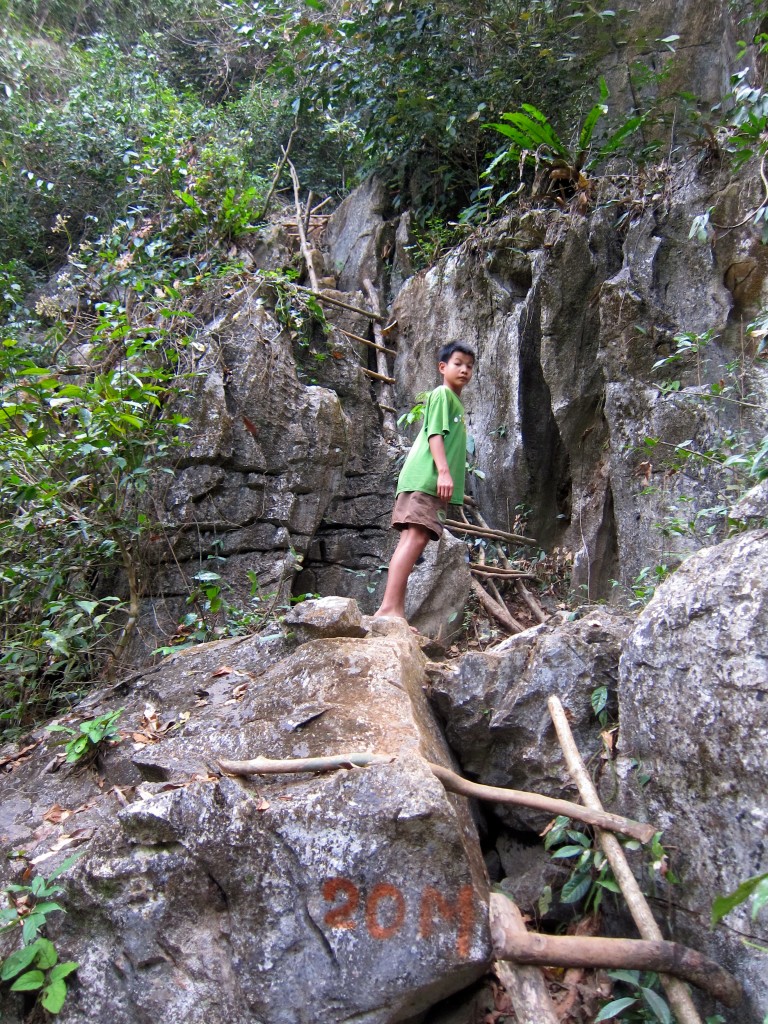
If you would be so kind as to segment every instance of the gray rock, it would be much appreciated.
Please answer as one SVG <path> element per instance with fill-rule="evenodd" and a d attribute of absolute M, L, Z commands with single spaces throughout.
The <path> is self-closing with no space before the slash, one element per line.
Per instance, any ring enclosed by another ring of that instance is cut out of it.
<path fill-rule="evenodd" d="M 383 269 L 382 250 L 387 237 L 390 246 L 394 244 L 395 227 L 386 219 L 390 214 L 390 198 L 385 175 L 373 174 L 344 200 L 330 218 L 325 233 L 324 243 L 328 251 L 327 262 L 335 274 L 340 288 L 346 291 L 353 291 L 361 287 L 365 277 L 381 288 Z"/>
<path fill-rule="evenodd" d="M 315 640 L 286 655 L 283 640 L 226 642 L 176 656 L 140 678 L 122 698 L 124 742 L 105 753 L 96 770 L 60 771 L 55 781 L 39 772 L 52 753 L 48 736 L 4 784 L 2 834 L 52 867 L 65 855 L 53 853 L 57 838 L 73 831 L 72 823 L 47 824 L 42 817 L 54 801 L 76 811 L 85 855 L 67 875 L 66 913 L 48 929 L 62 957 L 80 962 L 76 980 L 59 1017 L 62 1024 L 136 1024 L 161 1017 L 171 1024 L 342 1024 L 347 1021 L 383 1024 L 410 1019 L 482 975 L 488 965 L 487 883 L 477 838 L 465 801 L 447 794 L 424 760 L 452 763 L 422 693 L 424 657 L 406 624 L 392 623 L 372 637 Z M 318 775 L 220 778 L 217 758 L 297 757 L 366 750 L 392 755 L 391 763 Z M 21 999 L 4 989 L 0 996 L 2 1021 L 21 1024 Z M 80 718 L 114 706 L 115 694 L 99 705 L 95 697 Z"/>
<path fill-rule="evenodd" d="M 744 494 L 734 506 L 728 512 L 729 519 L 746 524 L 757 520 L 756 525 L 765 525 L 765 521 L 768 517 L 768 480 L 763 480 Z"/>
<path fill-rule="evenodd" d="M 765 838 L 768 823 L 768 595 L 765 566 L 768 555 L 768 532 L 762 530 L 741 535 L 693 556 L 657 590 L 627 642 L 620 665 L 620 745 L 628 766 L 635 764 L 650 780 L 639 793 L 627 782 L 624 796 L 661 827 L 681 884 L 669 892 L 672 936 L 698 947 L 737 973 L 748 991 L 745 1004 L 726 1019 L 743 1024 L 760 1024 L 768 1004 L 768 982 L 764 955 L 743 946 L 738 935 L 760 935 L 765 919 L 751 922 L 747 906 L 733 911 L 711 936 L 705 927 L 714 897 L 733 891 L 742 880 L 767 870 Z"/>
<path fill-rule="evenodd" d="M 293 627 L 300 641 L 336 637 L 361 637 L 366 635 L 367 631 L 363 625 L 361 613 L 357 604 L 352 598 L 327 597 L 317 600 L 307 600 L 294 605 L 284 619 L 286 625 Z"/>
<path fill-rule="evenodd" d="M 467 564 L 466 544 L 444 531 L 439 542 L 428 544 L 425 550 L 423 563 L 415 567 L 409 579 L 406 601 L 406 615 L 409 622 L 423 634 L 444 643 L 449 642 L 463 627 L 463 615 L 470 593 L 471 577 Z"/>
<path fill-rule="evenodd" d="M 556 619 L 512 637 L 490 652 L 466 654 L 441 671 L 431 671 L 431 696 L 445 724 L 447 737 L 466 775 L 484 784 L 527 790 L 572 800 L 574 795 L 546 705 L 550 694 L 559 696 L 569 714 L 574 735 L 586 761 L 601 751 L 599 729 L 591 709 L 591 695 L 598 686 L 605 686 L 614 700 L 621 644 L 632 626 L 629 617 L 598 607 L 575 621 Z M 493 810 L 508 827 L 540 832 L 550 817 L 522 807 L 496 806 Z"/>

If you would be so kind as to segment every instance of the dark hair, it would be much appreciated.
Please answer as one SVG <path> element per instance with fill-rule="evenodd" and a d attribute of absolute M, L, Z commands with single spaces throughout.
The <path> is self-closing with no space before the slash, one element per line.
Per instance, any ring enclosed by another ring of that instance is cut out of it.
<path fill-rule="evenodd" d="M 473 349 L 465 343 L 460 341 L 456 341 L 445 344 L 441 347 L 438 354 L 438 362 L 448 362 L 455 352 L 459 352 L 472 358 L 473 362 L 476 361 L 476 355 Z"/>

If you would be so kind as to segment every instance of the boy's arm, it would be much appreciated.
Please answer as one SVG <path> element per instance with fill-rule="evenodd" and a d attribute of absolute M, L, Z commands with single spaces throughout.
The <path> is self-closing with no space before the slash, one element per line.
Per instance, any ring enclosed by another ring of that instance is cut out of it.
<path fill-rule="evenodd" d="M 453 493 L 454 485 L 450 472 L 447 461 L 443 436 L 439 434 L 433 434 L 428 439 L 429 447 L 438 472 L 437 487 L 437 496 L 444 501 L 449 501 Z"/>

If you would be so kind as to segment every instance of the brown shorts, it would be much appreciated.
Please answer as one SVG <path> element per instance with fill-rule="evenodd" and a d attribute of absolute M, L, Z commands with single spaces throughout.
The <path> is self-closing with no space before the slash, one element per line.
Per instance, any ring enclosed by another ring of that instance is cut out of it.
<path fill-rule="evenodd" d="M 417 491 L 402 492 L 397 495 L 392 515 L 392 527 L 399 530 L 415 525 L 420 526 L 428 530 L 433 540 L 439 540 L 443 530 L 443 526 L 447 517 L 447 503 L 436 496 Z"/>

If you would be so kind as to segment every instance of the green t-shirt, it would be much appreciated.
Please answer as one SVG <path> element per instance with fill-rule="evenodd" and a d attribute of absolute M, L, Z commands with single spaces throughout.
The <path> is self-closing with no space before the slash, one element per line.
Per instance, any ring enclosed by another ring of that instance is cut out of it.
<path fill-rule="evenodd" d="M 447 461 L 454 486 L 450 504 L 462 505 L 464 498 L 466 455 L 466 430 L 464 409 L 458 396 L 447 386 L 441 385 L 431 392 L 426 401 L 422 428 L 404 463 L 398 480 L 397 493 L 415 491 L 437 496 L 437 469 L 428 443 L 429 437 L 438 434 L 443 435 Z"/>

